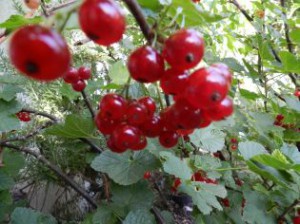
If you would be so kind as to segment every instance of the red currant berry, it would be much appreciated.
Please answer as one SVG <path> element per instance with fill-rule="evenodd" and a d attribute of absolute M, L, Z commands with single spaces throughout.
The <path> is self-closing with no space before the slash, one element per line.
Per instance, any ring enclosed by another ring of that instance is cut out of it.
<path fill-rule="evenodd" d="M 79 67 L 78 71 L 78 75 L 80 79 L 85 80 L 87 80 L 91 78 L 91 72 L 90 68 L 89 68 L 82 66 L 83 67 Z"/>
<path fill-rule="evenodd" d="M 125 99 L 121 96 L 116 94 L 111 93 L 113 94 L 106 94 L 102 99 L 99 106 L 102 116 L 103 116 L 112 120 L 117 120 L 122 119 L 127 109 L 127 103 Z"/>
<path fill-rule="evenodd" d="M 31 118 L 29 113 L 27 112 L 18 112 L 16 115 L 20 121 L 24 122 L 28 122 L 31 121 Z"/>
<path fill-rule="evenodd" d="M 150 171 L 146 171 L 144 174 L 143 178 L 146 180 L 150 179 L 151 177 L 151 172 Z"/>
<path fill-rule="evenodd" d="M 145 148 L 147 145 L 147 140 L 145 136 L 141 136 L 139 141 L 134 145 L 130 148 L 131 150 L 135 151 L 139 151 L 145 149 Z"/>
<path fill-rule="evenodd" d="M 205 183 L 217 185 L 219 183 L 217 182 L 219 181 L 208 178 L 205 178 L 205 182 L 204 180 Z"/>
<path fill-rule="evenodd" d="M 161 119 L 159 115 L 156 115 L 149 119 L 144 122 L 140 127 L 140 128 L 144 134 L 148 137 L 155 137 L 159 136 L 162 131 L 163 127 L 162 128 L 162 123 Z"/>
<path fill-rule="evenodd" d="M 134 127 L 129 125 L 122 124 L 118 126 L 117 126 L 113 132 L 111 136 L 116 147 L 121 149 L 126 148 L 126 149 L 134 147 L 139 142 L 141 138 L 141 134 L 139 130 L 138 129 Z"/>
<path fill-rule="evenodd" d="M 221 103 L 221 102 L 226 96 L 228 92 L 228 87 L 227 80 L 213 69 L 207 69 L 204 68 L 197 70 L 189 76 L 189 81 L 188 86 L 186 89 L 185 96 L 193 106 L 203 109 L 215 107 Z"/>
<path fill-rule="evenodd" d="M 71 84 L 77 82 L 79 80 L 78 71 L 76 68 L 70 68 L 68 72 L 63 76 L 64 81 L 67 83 Z"/>
<path fill-rule="evenodd" d="M 188 84 L 188 77 L 189 77 L 187 73 L 174 70 L 175 69 L 170 69 L 166 71 L 164 75 L 161 79 L 160 81 L 160 85 L 164 93 L 174 95 L 184 92 L 185 89 Z"/>
<path fill-rule="evenodd" d="M 299 97 L 300 97 L 300 90 L 299 89 L 295 90 L 294 95 L 294 96 Z"/>
<path fill-rule="evenodd" d="M 282 121 L 284 119 L 284 115 L 280 114 L 278 114 L 275 119 L 277 120 L 275 121 Z"/>
<path fill-rule="evenodd" d="M 143 97 L 139 99 L 138 98 L 138 102 L 146 107 L 148 115 L 149 118 L 153 116 L 156 110 L 156 104 L 154 100 L 150 97 L 146 96 L 147 97 Z"/>
<path fill-rule="evenodd" d="M 220 104 L 219 104 L 212 108 L 208 109 L 207 114 L 211 120 L 215 121 L 219 121 L 224 119 L 225 118 L 229 116 L 233 113 L 233 103 L 231 99 L 227 97 L 221 101 Z"/>
<path fill-rule="evenodd" d="M 224 206 L 229 208 L 230 207 L 230 203 L 228 198 L 224 198 L 226 199 L 221 199 L 221 201 Z"/>
<path fill-rule="evenodd" d="M 236 179 L 235 181 L 236 185 L 240 186 L 240 188 L 243 184 L 243 183 L 240 179 Z"/>
<path fill-rule="evenodd" d="M 120 148 L 116 147 L 115 143 L 112 137 L 110 137 L 107 141 L 107 145 L 109 149 L 113 152 L 118 153 L 122 153 L 126 151 L 127 149 L 126 147 Z"/>
<path fill-rule="evenodd" d="M 43 81 L 51 81 L 63 76 L 68 71 L 70 63 L 70 53 L 67 45 L 62 36 L 53 30 L 48 28 L 42 27 L 38 25 L 30 25 L 21 28 L 16 31 L 12 37 L 9 48 L 9 55 L 12 63 L 20 72 L 33 79 Z"/>
<path fill-rule="evenodd" d="M 293 220 L 293 224 L 300 224 L 300 216 L 296 216 L 298 217 L 294 217 Z"/>
<path fill-rule="evenodd" d="M 35 10 L 39 8 L 40 4 L 40 0 L 24 0 L 24 2 L 29 9 Z"/>
<path fill-rule="evenodd" d="M 86 86 L 86 84 L 83 80 L 79 80 L 75 82 L 73 84 L 72 82 L 72 87 L 74 91 L 80 92 L 84 90 Z"/>
<path fill-rule="evenodd" d="M 122 36 L 125 31 L 125 19 L 122 12 L 120 8 L 114 1 L 110 0 L 85 0 L 79 9 L 79 22 L 81 27 L 83 31 L 89 38 L 95 42 L 100 45 L 108 46 L 120 40 Z"/>
<path fill-rule="evenodd" d="M 197 172 L 196 172 L 192 175 L 191 180 L 194 181 L 205 182 L 205 177 L 203 177 L 201 172 L 199 171 Z"/>
<path fill-rule="evenodd" d="M 128 60 L 127 66 L 132 78 L 140 82 L 147 83 L 158 81 L 163 75 L 164 73 L 164 61 L 160 54 L 153 48 L 149 46 L 143 46 L 134 51 L 130 56 Z"/>
<path fill-rule="evenodd" d="M 197 127 L 199 128 L 203 128 L 208 127 L 211 123 L 211 122 L 210 118 L 206 115 L 208 113 L 204 110 L 201 111 L 201 115 L 202 115 L 198 125 Z"/>
<path fill-rule="evenodd" d="M 136 101 L 134 101 L 130 103 L 127 108 L 126 115 L 128 123 L 135 126 L 135 125 L 139 125 L 146 121 L 148 117 L 148 112 L 145 106 Z"/>
<path fill-rule="evenodd" d="M 170 148 L 176 146 L 177 142 L 178 144 L 178 139 L 179 137 L 177 133 L 176 132 L 166 131 L 168 132 L 164 132 L 159 135 L 159 140 L 160 144 L 166 148 Z"/>
<path fill-rule="evenodd" d="M 233 144 L 239 143 L 238 142 L 238 140 L 236 138 L 233 138 L 229 141 Z"/>
<path fill-rule="evenodd" d="M 178 31 L 169 37 L 166 41 L 163 50 L 163 55 L 166 60 L 171 66 L 171 67 L 176 69 L 183 70 L 189 69 L 195 67 L 201 60 L 204 54 L 204 41 L 200 33 L 192 29 L 183 29 Z"/>
<path fill-rule="evenodd" d="M 181 184 L 181 180 L 179 178 L 175 178 L 173 185 L 173 187 L 177 189 Z"/>
<path fill-rule="evenodd" d="M 231 146 L 231 150 L 234 151 L 236 151 L 238 147 L 237 144 L 232 144 Z"/>
<path fill-rule="evenodd" d="M 229 85 L 231 85 L 232 81 L 232 76 L 231 72 L 229 68 L 226 64 L 220 63 L 214 63 L 216 64 L 212 64 L 211 66 L 212 68 L 216 68 L 220 71 L 217 71 L 221 73 L 219 74 L 222 74 L 226 79 Z"/>
<path fill-rule="evenodd" d="M 277 120 L 273 123 L 276 127 L 277 126 L 283 127 L 285 125 L 281 122 L 283 121 L 277 121 Z"/>
<path fill-rule="evenodd" d="M 174 119 L 172 111 L 172 106 L 170 106 L 165 108 L 160 112 L 161 122 L 162 131 L 172 131 L 172 132 L 177 130 L 178 129 L 177 125 L 173 122 L 174 120 L 172 119 Z"/>
<path fill-rule="evenodd" d="M 95 123 L 98 129 L 101 133 L 105 135 L 112 134 L 112 133 L 118 124 L 115 120 L 111 120 L 107 118 L 102 116 L 101 113 L 98 113 L 95 118 Z"/>
<path fill-rule="evenodd" d="M 179 134 L 177 135 L 183 136 L 187 136 L 193 133 L 194 131 L 194 129 L 178 129 L 176 132 Z"/>

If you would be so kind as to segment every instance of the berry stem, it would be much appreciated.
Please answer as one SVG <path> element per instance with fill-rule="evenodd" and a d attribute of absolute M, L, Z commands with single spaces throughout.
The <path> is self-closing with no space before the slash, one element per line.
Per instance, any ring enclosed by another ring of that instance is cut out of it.
<path fill-rule="evenodd" d="M 286 220 L 285 219 L 285 215 L 289 213 L 292 209 L 300 203 L 300 200 L 295 200 L 291 205 L 284 210 L 282 214 L 278 217 L 278 221 Z"/>
<path fill-rule="evenodd" d="M 156 87 L 158 98 L 160 106 L 161 111 L 163 108 L 164 108 L 162 99 L 158 84 L 157 82 L 155 85 Z"/>
<path fill-rule="evenodd" d="M 66 17 L 63 22 L 59 29 L 60 34 L 64 29 L 71 16 L 75 11 L 76 13 L 76 8 L 71 9 L 67 14 Z"/>
<path fill-rule="evenodd" d="M 94 119 L 95 115 L 95 113 L 91 104 L 87 96 L 85 91 L 83 91 L 85 90 L 81 91 L 81 93 L 85 102 L 85 103 L 87 106 L 90 112 L 93 119 Z"/>
<path fill-rule="evenodd" d="M 248 170 L 248 167 L 230 167 L 232 168 L 227 168 L 213 169 L 207 171 L 215 171 L 220 172 L 234 170 Z"/>

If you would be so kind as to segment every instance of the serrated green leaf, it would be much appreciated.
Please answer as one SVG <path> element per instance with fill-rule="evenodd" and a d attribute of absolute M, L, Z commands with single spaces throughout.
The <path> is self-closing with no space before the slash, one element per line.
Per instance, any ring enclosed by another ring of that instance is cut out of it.
<path fill-rule="evenodd" d="M 128 71 L 125 65 L 122 61 L 117 61 L 119 62 L 115 62 L 110 68 L 109 72 L 109 76 L 112 80 L 112 83 L 119 85 L 123 85 L 127 82 L 129 75 Z"/>
<path fill-rule="evenodd" d="M 132 211 L 128 214 L 126 218 L 123 222 L 123 224 L 138 224 L 136 223 L 145 224 L 154 224 L 156 223 L 155 219 L 153 215 L 149 210 L 143 209 L 137 209 L 139 210 Z"/>
<path fill-rule="evenodd" d="M 97 171 L 107 173 L 109 177 L 117 183 L 123 185 L 128 185 L 133 184 L 137 182 L 142 178 L 145 171 L 150 171 L 156 169 L 158 164 L 158 160 L 151 154 L 147 151 L 142 151 L 136 152 L 128 151 L 124 153 L 120 154 L 114 153 L 109 150 L 105 151 L 95 158 L 91 165 L 91 167 Z"/>
<path fill-rule="evenodd" d="M 283 65 L 286 72 L 296 72 L 296 73 L 300 72 L 300 60 L 295 57 L 295 55 L 287 51 L 282 51 L 278 53 Z"/>
<path fill-rule="evenodd" d="M 13 212 L 11 216 L 11 224 L 22 224 L 26 223 L 35 224 L 57 224 L 57 222 L 54 217 L 35 211 L 31 209 L 25 208 L 16 208 Z"/>
<path fill-rule="evenodd" d="M 300 132 L 298 132 L 295 130 L 288 129 L 284 131 L 284 139 L 285 141 L 294 142 L 298 142 L 300 138 Z"/>
<path fill-rule="evenodd" d="M 216 169 L 222 166 L 222 165 L 219 159 L 216 158 L 209 155 L 196 155 L 195 158 L 195 162 L 194 164 L 198 169 L 206 171 L 209 170 Z"/>
<path fill-rule="evenodd" d="M 47 129 L 46 134 L 51 135 L 53 135 L 68 138 L 93 138 L 93 133 L 95 129 L 94 121 L 90 118 L 83 118 L 77 115 L 69 115 L 69 117 L 68 115 L 64 124 L 58 124 L 51 127 Z"/>
<path fill-rule="evenodd" d="M 4 153 L 3 157 L 3 161 L 4 167 L 1 168 L 2 171 L 8 174 L 9 174 L 10 177 L 14 177 L 17 176 L 21 168 L 22 169 L 25 165 L 25 160 L 23 155 L 17 152 L 14 152 L 9 150 L 5 150 Z"/>
<path fill-rule="evenodd" d="M 161 152 L 160 155 L 161 157 L 164 161 L 163 165 L 164 171 L 179 178 L 183 180 L 190 180 L 193 173 L 191 169 L 188 164 L 188 161 L 185 159 L 181 159 L 169 152 Z"/>
<path fill-rule="evenodd" d="M 297 164 L 300 164 L 300 154 L 297 147 L 294 145 L 292 145 L 284 144 L 281 149 L 282 152 L 292 161 Z"/>
<path fill-rule="evenodd" d="M 14 30 L 20 27 L 31 24 L 37 24 L 42 22 L 42 17 L 38 16 L 37 16 L 33 18 L 26 18 L 22 15 L 13 15 L 8 19 L 2 23 L 0 23 L 0 28 L 5 28 L 9 30 Z"/>
<path fill-rule="evenodd" d="M 0 92 L 0 98 L 8 102 L 9 101 L 14 100 L 12 99 L 16 98 L 16 94 L 23 91 L 23 89 L 15 85 L 11 85 L 7 84 L 8 85 L 5 85 L 3 89 Z"/>
<path fill-rule="evenodd" d="M 114 215 L 112 210 L 105 204 L 101 204 L 101 205 L 97 210 L 95 214 L 93 216 L 92 220 L 92 224 L 115 224 L 117 222 L 117 218 Z"/>
<path fill-rule="evenodd" d="M 211 152 L 216 152 L 222 150 L 225 145 L 225 134 L 220 129 L 216 128 L 212 125 L 209 126 L 209 127 L 201 129 L 196 130 L 192 135 L 190 135 L 191 142 L 192 142 L 197 146 L 198 146 L 202 149 Z"/>
<path fill-rule="evenodd" d="M 267 166 L 273 167 L 273 168 L 277 169 L 281 170 L 279 169 L 287 170 L 291 168 L 291 165 L 283 162 L 277 159 L 270 155 L 265 154 L 263 155 L 258 155 L 251 158 L 251 159 Z"/>
<path fill-rule="evenodd" d="M 257 155 L 264 154 L 268 153 L 267 152 L 264 147 L 259 143 L 251 141 L 245 141 L 247 142 L 243 142 L 239 143 L 239 151 L 243 157 L 244 159 L 248 160 Z"/>
<path fill-rule="evenodd" d="M 13 130 L 18 129 L 20 125 L 20 123 L 15 114 L 21 110 L 22 108 L 21 104 L 15 100 L 10 101 L 8 102 L 0 99 L 0 121 L 1 119 L 0 126 L 0 132 L 7 132 Z"/>
<path fill-rule="evenodd" d="M 257 94 L 253 92 L 249 91 L 245 89 L 240 89 L 240 92 L 241 96 L 247 99 L 251 100 L 255 100 L 259 98 L 260 96 Z"/>

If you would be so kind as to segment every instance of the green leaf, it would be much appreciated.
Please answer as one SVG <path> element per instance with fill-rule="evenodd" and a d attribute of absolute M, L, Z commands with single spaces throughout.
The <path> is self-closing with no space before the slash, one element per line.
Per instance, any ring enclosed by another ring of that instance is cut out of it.
<path fill-rule="evenodd" d="M 10 101 L 8 102 L 0 99 L 0 121 L 1 119 L 0 126 L 0 132 L 8 132 L 12 130 L 18 129 L 20 125 L 20 123 L 15 114 L 21 110 L 22 108 L 21 104 L 15 100 Z"/>
<path fill-rule="evenodd" d="M 264 195 L 258 193 L 254 191 L 247 191 L 243 193 L 245 198 L 246 204 L 244 208 L 243 217 L 243 219 L 248 223 L 257 223 L 272 224 L 276 223 L 276 219 L 272 212 L 268 212 L 268 198 Z"/>
<path fill-rule="evenodd" d="M 3 190 L 9 189 L 13 186 L 14 182 L 12 178 L 7 175 L 1 170 L 0 171 L 0 191 Z"/>
<path fill-rule="evenodd" d="M 150 0 L 152 1 L 146 0 L 138 0 L 138 3 L 144 8 L 145 8 L 156 11 L 157 9 L 158 11 L 161 7 L 161 6 L 158 0 Z"/>
<path fill-rule="evenodd" d="M 295 130 L 288 129 L 284 131 L 284 139 L 285 141 L 294 142 L 298 142 L 300 138 L 300 132 L 298 132 Z"/>
<path fill-rule="evenodd" d="M 17 86 L 13 85 L 5 85 L 3 89 L 0 92 L 0 98 L 6 101 L 10 101 L 14 99 L 15 98 L 17 93 L 22 92 L 23 89 Z"/>
<path fill-rule="evenodd" d="M 157 138 L 148 138 L 147 140 L 148 144 L 147 144 L 146 148 L 149 152 L 153 154 L 157 157 L 159 158 L 160 156 L 160 152 L 167 151 L 165 152 L 170 152 L 170 150 L 172 151 L 172 147 L 171 149 L 169 147 L 168 149 L 163 147 L 159 142 Z"/>
<path fill-rule="evenodd" d="M 0 83 L 3 84 L 23 84 L 27 82 L 25 81 L 29 81 L 23 76 L 19 75 L 14 75 L 8 74 L 10 75 L 1 75 L 0 78 Z"/>
<path fill-rule="evenodd" d="M 149 210 L 143 209 L 137 209 L 139 210 L 132 211 L 129 213 L 123 223 L 124 224 L 154 224 L 156 223 L 155 219 L 153 215 Z"/>
<path fill-rule="evenodd" d="M 296 73 L 300 72 L 300 60 L 295 57 L 296 56 L 291 53 L 286 51 L 283 51 L 279 52 L 279 55 L 285 70 L 287 71 L 285 72 L 296 72 Z"/>
<path fill-rule="evenodd" d="M 93 134 L 94 130 L 95 129 L 93 120 L 90 118 L 83 118 L 77 115 L 68 115 L 64 124 L 58 124 L 47 129 L 46 134 L 60 136 L 60 137 L 71 138 L 93 138 Z"/>
<path fill-rule="evenodd" d="M 289 96 L 284 96 L 285 101 L 287 105 L 289 108 L 294 110 L 300 112 L 300 102 L 296 97 L 292 96 L 293 97 Z"/>
<path fill-rule="evenodd" d="M 2 171 L 6 173 L 11 177 L 16 177 L 21 169 L 25 166 L 25 160 L 23 155 L 18 152 L 14 152 L 9 150 L 5 150 L 4 152 L 3 159 L 4 167 L 1 168 Z"/>
<path fill-rule="evenodd" d="M 201 129 L 196 130 L 190 137 L 191 141 L 192 142 L 197 146 L 201 147 L 201 149 L 211 152 L 216 152 L 222 150 L 225 145 L 225 134 L 221 130 L 216 128 L 212 125 L 209 126 L 209 127 Z"/>
<path fill-rule="evenodd" d="M 194 165 L 200 170 L 204 170 L 205 171 L 209 170 L 216 169 L 222 166 L 222 165 L 219 159 L 216 158 L 209 155 L 196 155 L 195 157 L 195 161 Z"/>
<path fill-rule="evenodd" d="M 283 144 L 282 148 L 281 149 L 282 152 L 292 161 L 297 164 L 300 164 L 300 154 L 297 147 L 294 145 Z"/>
<path fill-rule="evenodd" d="M 115 224 L 117 222 L 117 218 L 114 216 L 113 212 L 110 207 L 105 204 L 101 204 L 101 205 L 97 210 L 95 214 L 93 216 L 92 223 L 95 224 Z"/>
<path fill-rule="evenodd" d="M 188 164 L 188 160 L 184 159 L 181 159 L 169 152 L 161 152 L 160 155 L 161 157 L 164 161 L 163 165 L 164 171 L 181 179 L 186 180 L 190 180 L 193 173 L 191 169 Z"/>
<path fill-rule="evenodd" d="M 239 151 L 245 160 L 248 160 L 257 155 L 264 154 L 268 153 L 267 152 L 264 147 L 259 143 L 251 141 L 245 141 L 247 142 L 243 142 L 239 143 Z"/>
<path fill-rule="evenodd" d="M 265 155 L 259 155 L 252 157 L 252 160 L 256 161 L 267 166 L 270 166 L 276 169 L 281 169 L 286 170 L 290 169 L 291 165 L 283 162 L 273 157 L 274 156 L 263 154 Z"/>
<path fill-rule="evenodd" d="M 14 30 L 20 27 L 31 24 L 37 24 L 42 22 L 42 17 L 38 16 L 31 18 L 26 18 L 22 15 L 12 15 L 11 17 L 2 23 L 0 23 L 0 28 L 5 28 L 9 30 Z"/>
<path fill-rule="evenodd" d="M 249 91 L 245 89 L 240 89 L 240 92 L 241 96 L 247 99 L 251 100 L 255 100 L 259 98 L 260 96 L 257 94 L 253 92 Z"/>
<path fill-rule="evenodd" d="M 116 205 L 122 206 L 123 210 L 124 208 L 126 213 L 127 212 L 141 208 L 144 208 L 149 209 L 152 207 L 154 200 L 154 195 L 153 193 L 146 182 L 138 182 L 138 183 L 128 186 L 123 186 L 114 184 L 111 189 L 112 197 L 112 202 Z"/>
<path fill-rule="evenodd" d="M 295 29 L 290 32 L 290 36 L 292 40 L 293 44 L 294 43 L 300 44 L 300 29 L 298 28 Z"/>
<path fill-rule="evenodd" d="M 129 185 L 137 182 L 142 178 L 145 171 L 150 171 L 156 169 L 158 164 L 158 160 L 151 154 L 147 151 L 143 150 L 143 151 L 136 152 L 128 151 L 124 153 L 120 154 L 114 153 L 109 150 L 107 150 L 95 158 L 91 165 L 92 168 L 97 171 L 107 173 L 109 177 L 119 184 L 124 185 Z"/>
<path fill-rule="evenodd" d="M 221 185 L 209 184 L 204 183 L 200 182 L 191 182 L 191 184 L 183 184 L 180 186 L 180 190 L 186 193 L 192 197 L 193 202 L 203 214 L 210 214 L 214 207 L 215 208 L 219 210 L 223 210 L 221 205 L 220 204 L 217 199 L 217 197 L 225 198 L 227 194 L 225 187 Z"/>
<path fill-rule="evenodd" d="M 115 62 L 110 68 L 109 72 L 109 76 L 112 80 L 112 83 L 119 85 L 122 85 L 126 83 L 128 79 L 129 75 L 128 71 L 125 65 L 122 61 L 117 61 L 119 62 Z"/>
<path fill-rule="evenodd" d="M 11 224 L 22 224 L 26 223 L 35 224 L 57 224 L 57 222 L 52 216 L 48 215 L 35 211 L 31 209 L 25 208 L 16 208 L 13 212 L 11 216 Z"/>

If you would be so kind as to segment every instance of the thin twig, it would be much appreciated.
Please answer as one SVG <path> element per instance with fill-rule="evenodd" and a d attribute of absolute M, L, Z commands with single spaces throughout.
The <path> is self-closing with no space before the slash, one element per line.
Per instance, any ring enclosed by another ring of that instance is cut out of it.
<path fill-rule="evenodd" d="M 166 223 L 163 217 L 160 212 L 156 207 L 152 207 L 151 212 L 152 210 L 152 212 L 156 218 L 158 224 L 164 224 Z"/>
<path fill-rule="evenodd" d="M 87 106 L 90 112 L 93 119 L 94 119 L 95 115 L 95 113 L 91 104 L 87 96 L 85 91 L 83 91 L 85 90 L 81 91 L 81 93 L 85 102 L 85 103 Z"/>
<path fill-rule="evenodd" d="M 37 160 L 41 162 L 54 172 L 62 179 L 72 188 L 79 194 L 89 202 L 93 207 L 97 208 L 97 204 L 95 200 L 83 189 L 72 179 L 68 176 L 57 166 L 53 164 L 42 155 L 36 152 L 29 148 L 25 147 L 20 147 L 7 143 L 2 143 L 1 146 L 16 150 L 16 151 L 23 152 L 30 155 L 34 156 Z"/>
<path fill-rule="evenodd" d="M 73 0 L 66 2 L 59 5 L 53 7 L 48 10 L 48 11 L 52 13 L 53 12 L 69 6 L 79 1 L 77 0 Z"/>
<path fill-rule="evenodd" d="M 278 217 L 278 221 L 286 220 L 285 219 L 285 215 L 289 213 L 294 207 L 300 203 L 300 200 L 295 200 L 290 206 L 286 208 L 282 214 Z"/>
<path fill-rule="evenodd" d="M 58 123 L 59 121 L 59 119 L 52 115 L 45 112 L 38 111 L 34 109 L 28 108 L 24 108 L 20 111 L 30 113 L 36 115 L 42 116 L 48 118 L 54 122 L 54 123 Z"/>
<path fill-rule="evenodd" d="M 88 144 L 89 145 L 90 145 L 93 150 L 98 153 L 101 152 L 105 151 L 103 149 L 99 147 L 94 143 L 88 139 L 84 138 L 80 138 L 81 141 Z"/>

